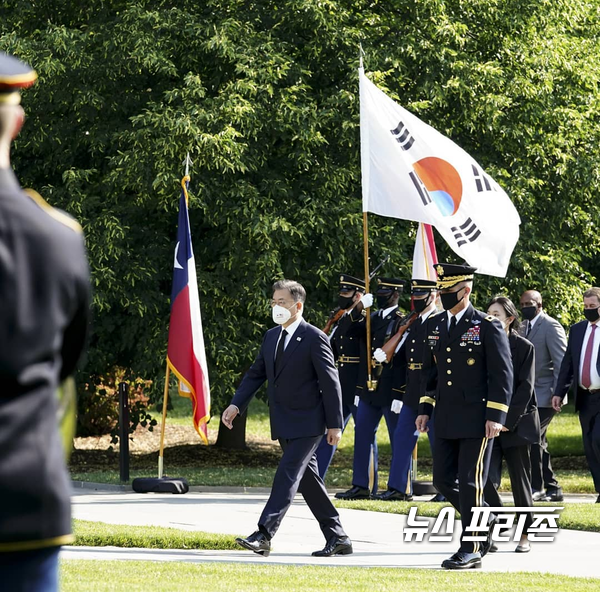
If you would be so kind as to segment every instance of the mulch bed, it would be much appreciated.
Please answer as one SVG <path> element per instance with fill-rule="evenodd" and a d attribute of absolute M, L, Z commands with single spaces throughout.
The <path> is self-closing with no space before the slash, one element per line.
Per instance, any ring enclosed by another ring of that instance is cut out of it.
<path fill-rule="evenodd" d="M 213 437 L 208 446 L 203 444 L 192 426 L 167 425 L 165 432 L 165 446 L 164 455 L 168 460 L 170 466 L 189 467 L 277 467 L 281 454 L 278 444 L 268 439 L 246 438 L 246 449 L 227 449 L 216 445 Z M 85 472 L 114 469 L 119 466 L 119 446 L 110 444 L 110 434 L 98 437 L 76 438 L 69 465 L 72 472 Z M 139 427 L 133 434 L 129 444 L 130 454 L 130 469 L 135 470 L 153 469 L 157 466 L 160 443 L 160 424 L 152 431 Z"/>

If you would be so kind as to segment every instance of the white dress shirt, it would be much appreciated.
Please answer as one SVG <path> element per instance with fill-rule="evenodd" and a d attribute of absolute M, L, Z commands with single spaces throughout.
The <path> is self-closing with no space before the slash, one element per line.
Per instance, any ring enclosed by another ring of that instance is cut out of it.
<path fill-rule="evenodd" d="M 284 352 L 287 347 L 292 337 L 296 330 L 299 326 L 302 320 L 302 317 L 299 313 L 297 320 L 290 325 L 286 328 L 282 328 L 282 332 L 281 330 L 275 349 L 274 360 L 276 355 L 277 350 L 282 334 L 283 329 L 287 332 L 286 339 L 284 346 Z"/>
<path fill-rule="evenodd" d="M 600 343 L 600 323 L 596 323 L 597 326 L 594 332 L 594 341 L 591 360 L 590 375 L 591 383 L 589 387 L 590 390 L 595 390 L 600 389 L 600 377 L 597 369 L 598 351 Z M 579 386 L 582 386 L 581 381 L 584 360 L 588 342 L 592 332 L 592 323 L 588 322 L 582 346 L 580 363 L 579 367 L 578 382 Z"/>
<path fill-rule="evenodd" d="M 468 307 L 469 306 L 467 306 L 456 314 L 457 315 L 453 315 L 450 311 L 447 311 L 448 315 L 448 321 L 447 328 L 449 332 L 450 330 L 450 326 L 451 320 L 453 316 L 456 317 L 456 325 L 459 325 L 458 324 L 464 315 Z"/>

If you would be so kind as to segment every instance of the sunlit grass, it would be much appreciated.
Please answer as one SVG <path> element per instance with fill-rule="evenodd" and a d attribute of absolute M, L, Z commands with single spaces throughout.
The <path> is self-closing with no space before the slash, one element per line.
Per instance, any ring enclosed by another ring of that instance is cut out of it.
<path fill-rule="evenodd" d="M 496 574 L 471 570 L 457 573 L 440 570 L 352 567 L 348 568 L 307 566 L 253 565 L 237 563 L 203 563 L 197 564 L 164 562 L 63 560 L 60 567 L 62 592 L 142 592 L 172 590 L 208 590 L 212 592 L 229 592 L 236 590 L 247 592 L 274 592 L 289 591 L 320 592 L 324 590 L 331 592 L 387 592 L 391 590 L 461 592 L 530 592 L 540 590 L 567 590 L 571 592 L 597 592 L 600 580 L 589 578 L 576 578 L 559 575 L 521 572 Z"/>

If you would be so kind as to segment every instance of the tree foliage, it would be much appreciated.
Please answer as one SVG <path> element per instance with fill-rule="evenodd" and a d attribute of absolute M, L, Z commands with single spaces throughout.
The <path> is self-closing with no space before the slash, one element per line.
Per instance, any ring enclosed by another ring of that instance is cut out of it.
<path fill-rule="evenodd" d="M 398 0 L 291 0 L 283 2 L 239 0 L 105 1 L 87 6 L 46 0 L 1 2 L 0 48 L 28 60 L 40 74 L 39 82 L 23 96 L 29 120 L 15 147 L 12 161 L 23 184 L 38 189 L 49 202 L 74 214 L 85 228 L 94 282 L 94 331 L 86 371 L 96 376 L 118 366 L 150 379 L 164 373 L 173 253 L 182 162 L 188 150 L 191 157 L 190 214 L 215 412 L 227 402 L 242 371 L 252 361 L 269 316 L 270 283 L 283 276 L 300 280 L 308 290 L 307 319 L 321 326 L 333 303 L 338 271 L 362 274 L 358 78 L 359 44 L 363 44 L 367 74 L 392 97 L 470 152 L 509 193 L 522 217 L 521 236 L 506 279 L 479 276 L 475 290 L 479 307 L 495 292 L 504 291 L 515 300 L 526 287 L 540 289 L 551 312 L 566 324 L 579 318 L 581 291 L 599 274 L 596 206 L 599 183 L 599 0 Z M 388 252 L 392 258 L 382 273 L 409 277 L 415 228 L 413 223 L 369 216 L 372 266 Z M 440 257 L 455 258 L 438 239 Z"/>

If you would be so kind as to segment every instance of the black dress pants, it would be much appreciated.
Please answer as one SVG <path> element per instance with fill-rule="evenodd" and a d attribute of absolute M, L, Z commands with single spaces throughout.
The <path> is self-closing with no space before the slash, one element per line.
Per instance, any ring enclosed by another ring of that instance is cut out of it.
<path fill-rule="evenodd" d="M 503 505 L 497 490 L 501 481 L 502 459 L 505 458 L 509 474 L 514 502 L 516 507 L 533 507 L 531 485 L 530 445 L 526 444 L 515 446 L 504 446 L 505 441 L 501 433 L 494 441 L 488 478 L 484 490 L 485 501 L 492 507 L 499 507 Z M 529 511 L 526 515 L 523 532 L 526 533 L 533 521 L 532 515 Z"/>
<path fill-rule="evenodd" d="M 593 394 L 583 393 L 580 397 L 581 402 L 579 412 L 579 418 L 581 427 L 585 454 L 593 480 L 596 492 L 600 493 L 600 393 Z"/>
<path fill-rule="evenodd" d="M 488 473 L 492 450 L 492 443 L 486 438 L 451 439 L 439 438 L 436 434 L 436 442 L 433 452 L 433 483 L 438 492 L 445 496 L 461 514 L 462 531 L 460 551 L 469 552 L 481 552 L 481 545 L 480 541 L 465 541 L 463 536 L 476 534 L 465 530 L 471 524 L 473 512 L 471 508 L 484 506 L 484 487 L 488 477 Z M 458 487 L 455 481 L 458 474 Z"/>

